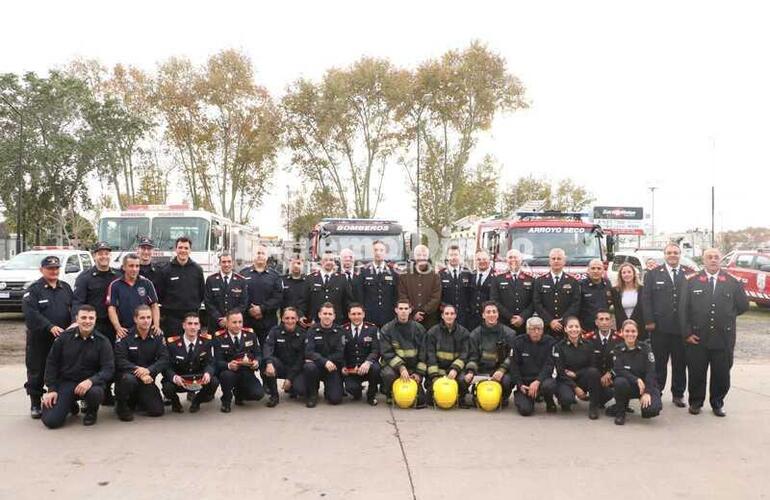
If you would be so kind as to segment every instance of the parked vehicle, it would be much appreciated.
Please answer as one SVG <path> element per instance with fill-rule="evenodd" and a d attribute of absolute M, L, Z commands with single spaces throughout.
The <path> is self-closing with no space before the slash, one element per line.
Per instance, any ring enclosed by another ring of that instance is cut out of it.
<path fill-rule="evenodd" d="M 607 276 L 613 286 L 616 286 L 618 278 L 618 271 L 621 265 L 627 262 L 635 266 L 642 281 L 647 270 L 646 266 L 648 259 L 653 259 L 657 265 L 662 265 L 665 263 L 664 252 L 662 249 L 634 249 L 632 250 L 622 249 L 616 251 L 611 264 L 607 270 Z M 700 270 L 701 266 L 689 257 L 682 255 L 680 260 L 681 264 L 694 270 Z"/>
<path fill-rule="evenodd" d="M 728 253 L 723 259 L 721 264 L 722 268 L 743 282 L 748 298 L 759 306 L 765 308 L 770 308 L 770 249 L 762 249 L 758 250 L 741 250 Z"/>

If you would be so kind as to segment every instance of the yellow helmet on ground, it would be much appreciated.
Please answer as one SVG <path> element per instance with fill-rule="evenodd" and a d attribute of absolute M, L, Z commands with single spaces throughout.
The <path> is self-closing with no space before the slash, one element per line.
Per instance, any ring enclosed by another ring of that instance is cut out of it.
<path fill-rule="evenodd" d="M 407 382 L 399 378 L 398 378 L 393 382 L 392 389 L 392 393 L 393 399 L 397 406 L 404 409 L 411 408 L 415 403 L 417 398 L 418 386 L 416 381 L 410 378 Z"/>
<path fill-rule="evenodd" d="M 458 395 L 458 382 L 445 376 L 436 379 L 433 383 L 433 399 L 437 407 L 444 409 L 451 409 L 457 403 Z"/>
<path fill-rule="evenodd" d="M 475 390 L 477 406 L 483 410 L 489 412 L 497 410 L 500 406 L 502 397 L 502 385 L 498 382 L 494 380 L 485 380 L 476 384 Z"/>

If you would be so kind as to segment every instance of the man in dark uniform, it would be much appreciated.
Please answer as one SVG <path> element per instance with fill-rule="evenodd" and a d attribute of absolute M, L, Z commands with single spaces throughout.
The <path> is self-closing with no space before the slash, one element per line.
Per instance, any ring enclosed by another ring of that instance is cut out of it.
<path fill-rule="evenodd" d="M 645 324 L 644 327 L 650 335 L 650 341 L 655 359 L 658 384 L 662 392 L 666 384 L 669 359 L 671 360 L 671 394 L 674 405 L 681 408 L 686 406 L 683 398 L 687 382 L 685 351 L 679 316 L 680 306 L 687 284 L 686 276 L 695 271 L 680 264 L 681 250 L 677 244 L 671 243 L 664 248 L 665 264 L 647 272 L 644 277 L 644 284 L 641 297 Z"/>
<path fill-rule="evenodd" d="M 502 323 L 513 329 L 519 334 L 525 333 L 525 324 L 527 319 L 532 316 L 534 307 L 532 302 L 534 278 L 529 274 L 521 270 L 522 257 L 520 252 L 514 248 L 507 252 L 506 257 L 508 268 L 507 272 L 498 274 L 494 278 L 490 286 L 490 300 L 494 301 L 498 307 Z"/>
<path fill-rule="evenodd" d="M 457 382 L 458 388 L 458 400 L 461 407 L 466 407 L 465 398 L 468 388 L 468 384 L 462 374 L 465 369 L 470 357 L 470 334 L 466 328 L 457 322 L 457 314 L 453 305 L 449 304 L 442 309 L 442 318 L 440 322 L 429 330 L 426 335 L 426 348 L 427 370 L 426 391 L 428 404 L 433 404 L 433 384 L 439 377 L 446 377 Z"/>
<path fill-rule="evenodd" d="M 441 300 L 441 280 L 435 271 L 429 258 L 429 248 L 424 245 L 417 245 L 413 251 L 414 260 L 409 271 L 399 276 L 398 287 L 399 300 L 407 300 L 414 316 L 414 320 L 422 325 L 425 331 L 436 324 L 439 318 L 438 313 Z"/>
<path fill-rule="evenodd" d="M 395 304 L 397 297 L 399 276 L 388 264 L 385 260 L 386 252 L 386 245 L 380 241 L 375 241 L 372 246 L 373 250 L 373 261 L 361 270 L 358 277 L 357 288 L 357 296 L 363 305 L 367 320 L 373 323 L 380 328 L 395 317 Z"/>
<path fill-rule="evenodd" d="M 594 322 L 596 326 L 596 330 L 589 332 L 583 333 L 583 339 L 589 343 L 593 350 L 593 365 L 600 371 L 600 380 L 603 392 L 601 404 L 605 404 L 608 400 L 612 398 L 612 377 L 613 361 L 612 352 L 613 348 L 623 340 L 612 327 L 613 321 L 610 311 L 607 309 L 600 309 L 596 314 Z"/>
<path fill-rule="evenodd" d="M 270 329 L 277 324 L 277 313 L 282 303 L 283 298 L 282 281 L 280 275 L 273 269 L 268 266 L 267 248 L 263 245 L 257 245 L 253 265 L 242 270 L 241 274 L 245 279 L 249 305 L 244 312 L 244 324 L 255 333 L 261 345 Z"/>
<path fill-rule="evenodd" d="M 98 409 L 104 397 L 104 384 L 112 380 L 114 375 L 114 360 L 112 347 L 109 341 L 94 328 L 97 315 L 94 307 L 87 304 L 80 306 L 76 316 L 77 326 L 64 332 L 55 340 L 47 358 L 45 373 L 45 381 L 48 391 L 42 398 L 42 422 L 49 428 L 58 428 L 64 424 L 69 413 L 78 414 L 80 409 L 76 400 L 81 399 L 85 401 L 84 426 L 92 425 L 96 423 Z"/>
<path fill-rule="evenodd" d="M 460 248 L 456 245 L 449 245 L 447 253 L 448 266 L 439 272 L 439 276 L 441 283 L 441 301 L 440 310 L 445 305 L 449 304 L 454 306 L 457 313 L 457 322 L 461 325 L 467 328 L 474 285 L 473 280 L 473 274 L 467 269 L 461 266 Z"/>
<path fill-rule="evenodd" d="M 476 253 L 475 258 L 475 262 L 476 270 L 473 275 L 472 279 L 473 285 L 469 307 L 469 313 L 467 323 L 467 328 L 470 332 L 477 327 L 482 321 L 481 310 L 482 304 L 490 300 L 491 286 L 495 279 L 495 272 L 491 265 L 489 254 L 483 250 Z"/>
<path fill-rule="evenodd" d="M 354 400 L 361 400 L 363 391 L 363 382 L 367 383 L 366 401 L 369 405 L 376 406 L 377 402 L 376 395 L 380 377 L 378 328 L 375 324 L 364 321 L 365 316 L 364 307 L 358 303 L 352 303 L 348 309 L 348 316 L 349 322 L 342 326 L 346 339 L 344 346 L 344 364 L 342 372 L 346 392 L 352 396 Z"/>
<path fill-rule="evenodd" d="M 554 364 L 552 353 L 556 340 L 551 336 L 544 335 L 544 321 L 538 317 L 531 317 L 526 324 L 526 335 L 517 335 L 513 342 L 510 366 L 512 383 L 516 388 L 514 395 L 514 403 L 519 414 L 523 416 L 529 416 L 533 414 L 538 396 L 541 394 L 544 382 L 553 377 Z M 552 397 L 545 397 L 547 412 L 556 412 L 556 407 Z"/>
<path fill-rule="evenodd" d="M 164 397 L 171 401 L 171 410 L 176 413 L 182 413 L 183 409 L 177 393 L 188 392 L 188 399 L 191 398 L 190 413 L 198 413 L 201 403 L 212 401 L 219 384 L 218 380 L 215 375 L 215 367 L 210 334 L 200 332 L 200 317 L 194 312 L 186 314 L 183 323 L 184 335 L 180 337 L 169 337 L 167 341 L 167 347 L 169 354 L 169 364 L 164 372 L 162 385 Z M 196 392 L 189 388 L 188 384 L 194 381 L 201 386 Z"/>
<path fill-rule="evenodd" d="M 116 381 L 115 385 L 116 399 L 116 413 L 121 421 L 132 421 L 134 417 L 134 410 L 138 408 L 143 409 L 149 417 L 163 416 L 164 410 L 163 400 L 154 379 L 168 367 L 169 359 L 164 337 L 160 335 L 153 335 L 151 331 L 152 319 L 151 307 L 141 304 L 134 311 L 134 326 L 125 337 L 117 339 L 115 347 Z"/>
<path fill-rule="evenodd" d="M 687 278 L 687 285 L 680 309 L 681 331 L 686 343 L 685 348 L 689 379 L 688 386 L 690 413 L 695 414 L 699 413 L 706 396 L 706 372 L 710 370 L 709 391 L 709 401 L 713 412 L 716 416 L 725 417 L 724 400 L 730 388 L 730 376 L 736 339 L 736 317 L 749 310 L 749 303 L 742 283 L 725 271 L 720 270 L 721 252 L 713 248 L 705 251 L 703 255 L 704 270 Z"/>
<path fill-rule="evenodd" d="M 594 331 L 596 328 L 595 322 L 596 313 L 600 310 L 609 309 L 611 300 L 612 290 L 611 284 L 604 276 L 604 263 L 599 259 L 592 259 L 589 263 L 587 270 L 587 277 L 580 281 L 580 313 L 578 317 L 582 328 L 584 332 Z M 622 307 L 622 305 L 616 305 L 616 307 Z"/>
<path fill-rule="evenodd" d="M 335 270 L 334 254 L 330 252 L 325 252 L 321 260 L 321 270 L 314 273 L 307 277 L 305 292 L 306 315 L 304 323 L 312 323 L 318 320 L 318 314 L 322 305 L 327 302 L 333 304 L 335 317 L 343 318 L 348 305 L 353 301 L 351 288 L 345 277 Z"/>
<path fill-rule="evenodd" d="M 139 257 L 135 254 L 128 254 L 123 257 L 122 276 L 111 283 L 107 290 L 105 300 L 108 314 L 117 338 L 123 338 L 134 325 L 134 312 L 139 305 L 149 305 L 151 310 L 153 334 L 160 334 L 160 313 L 156 291 L 152 282 L 139 274 L 140 265 Z"/>
<path fill-rule="evenodd" d="M 107 291 L 112 281 L 119 278 L 119 273 L 110 267 L 110 253 L 112 249 L 108 243 L 102 241 L 97 243 L 93 250 L 94 266 L 80 273 L 75 282 L 72 309 L 74 322 L 80 306 L 87 304 L 95 308 L 97 316 L 96 321 L 96 330 L 107 338 L 114 347 L 115 340 L 115 331 L 107 313 L 106 299 Z M 114 406 L 114 398 L 112 392 L 112 380 L 108 380 L 104 389 L 104 406 Z"/>
<path fill-rule="evenodd" d="M 185 236 L 180 236 L 175 243 L 175 257 L 165 266 L 159 270 L 157 280 L 159 301 L 161 305 L 162 329 L 165 336 L 178 336 L 182 334 L 182 323 L 184 315 L 191 311 L 199 311 L 204 300 L 205 290 L 204 274 L 202 268 L 190 258 L 191 246 L 191 240 Z"/>
<path fill-rule="evenodd" d="M 282 321 L 269 331 L 263 350 L 265 368 L 262 373 L 267 391 L 269 395 L 267 406 L 271 408 L 277 406 L 279 402 L 277 379 L 283 379 L 282 390 L 289 393 L 291 397 L 306 396 L 306 387 L 303 372 L 305 357 L 306 331 L 298 325 L 299 317 L 298 311 L 290 305 L 282 310 Z"/>
<path fill-rule="evenodd" d="M 306 336 L 305 353 L 306 360 L 303 367 L 303 372 L 307 389 L 307 407 L 312 408 L 316 406 L 320 381 L 324 381 L 324 397 L 329 404 L 336 405 L 341 403 L 344 393 L 341 369 L 344 365 L 344 345 L 345 339 L 342 327 L 335 323 L 334 306 L 328 302 L 321 305 L 318 315 L 319 321 L 308 329 Z"/>
<path fill-rule="evenodd" d="M 396 318 L 382 327 L 380 334 L 380 346 L 383 365 L 381 369 L 382 390 L 386 395 L 388 404 L 392 404 L 392 385 L 398 376 L 405 381 L 411 378 L 418 383 L 418 391 L 416 409 L 426 408 L 426 397 L 423 385 L 423 380 L 427 371 L 427 358 L 425 348 L 425 340 L 426 332 L 423 326 L 415 320 L 411 319 L 412 311 L 409 300 L 405 299 L 399 299 L 396 304 Z"/>
<path fill-rule="evenodd" d="M 306 277 L 303 271 L 304 263 L 302 257 L 298 254 L 293 254 L 290 260 L 289 272 L 282 277 L 282 285 L 283 291 L 281 309 L 281 315 L 283 314 L 283 310 L 288 307 L 294 307 L 301 318 L 305 315 L 304 311 L 306 307 L 305 300 Z"/>
<path fill-rule="evenodd" d="M 137 250 L 140 260 L 140 267 L 139 274 L 152 282 L 157 287 L 158 272 L 156 267 L 152 260 L 152 252 L 154 245 L 151 239 L 145 235 L 138 238 Z"/>
<path fill-rule="evenodd" d="M 243 314 L 237 310 L 231 310 L 226 313 L 226 328 L 218 331 L 214 340 L 214 354 L 222 390 L 221 403 L 221 412 L 226 413 L 231 413 L 231 404 L 234 396 L 236 406 L 242 406 L 245 400 L 258 401 L 264 397 L 264 389 L 256 374 L 261 356 L 260 344 L 252 329 L 243 327 Z"/>
<path fill-rule="evenodd" d="M 42 277 L 33 283 L 23 295 L 22 308 L 26 326 L 26 345 L 25 360 L 27 375 L 26 390 L 31 402 L 31 417 L 38 420 L 41 416 L 41 398 L 43 394 L 45 365 L 48 354 L 54 341 L 71 323 L 71 310 L 73 295 L 71 287 L 65 282 L 59 280 L 60 260 L 55 256 L 49 256 L 42 259 L 40 270 Z"/>
<path fill-rule="evenodd" d="M 542 318 L 545 324 L 545 333 L 561 338 L 563 334 L 563 319 L 570 316 L 578 316 L 580 309 L 580 284 L 576 279 L 563 271 L 566 260 L 565 251 L 559 248 L 554 248 L 549 253 L 549 259 L 550 271 L 540 276 L 535 280 L 533 298 L 534 309 L 538 316 Z"/>
<path fill-rule="evenodd" d="M 355 268 L 355 256 L 353 250 L 349 248 L 344 248 L 339 252 L 340 262 L 340 266 L 339 271 L 346 281 L 351 290 L 351 302 L 355 300 L 359 300 L 355 293 L 355 286 L 358 279 L 358 274 Z"/>
<path fill-rule="evenodd" d="M 212 334 L 218 330 L 224 328 L 225 320 L 224 316 L 227 311 L 236 308 L 244 312 L 248 307 L 248 296 L 245 277 L 233 271 L 233 258 L 229 252 L 222 252 L 219 257 L 219 263 L 220 271 L 209 276 L 205 282 L 205 288 L 204 301 L 208 318 L 207 331 Z"/>

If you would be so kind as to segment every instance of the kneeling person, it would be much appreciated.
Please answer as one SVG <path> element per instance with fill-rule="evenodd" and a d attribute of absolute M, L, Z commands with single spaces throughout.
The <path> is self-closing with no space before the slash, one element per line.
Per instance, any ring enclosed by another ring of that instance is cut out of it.
<path fill-rule="evenodd" d="M 614 366 L 613 364 L 615 395 L 615 423 L 622 426 L 625 422 L 626 410 L 629 400 L 635 398 L 640 398 L 642 418 L 650 418 L 658 416 L 662 408 L 661 394 L 658 386 L 655 365 L 655 359 L 649 344 L 645 342 L 638 342 L 639 329 L 635 321 L 628 318 L 621 326 L 621 335 L 624 341 L 613 349 Z"/>
<path fill-rule="evenodd" d="M 344 378 L 345 391 L 352 396 L 354 400 L 361 400 L 363 391 L 363 383 L 367 382 L 367 391 L 366 400 L 369 405 L 376 406 L 377 402 L 376 395 L 380 377 L 380 367 L 379 362 L 380 352 L 378 336 L 378 329 L 375 324 L 364 321 L 365 314 L 363 305 L 354 302 L 348 308 L 348 318 L 351 322 L 343 326 L 345 335 L 344 358 L 345 362 L 342 371 Z"/>
<path fill-rule="evenodd" d="M 245 400 L 258 401 L 264 397 L 264 390 L 256 374 L 261 356 L 260 346 L 256 335 L 252 329 L 243 327 L 243 314 L 237 308 L 226 312 L 225 323 L 226 328 L 217 332 L 213 343 L 215 362 L 222 390 L 221 403 L 221 411 L 228 414 L 231 410 L 231 404 L 234 396 L 236 405 L 241 406 Z"/>
<path fill-rule="evenodd" d="M 470 333 L 470 354 L 466 372 L 464 378 L 467 384 L 471 384 L 475 375 L 487 375 L 502 385 L 502 407 L 508 407 L 513 383 L 510 372 L 510 354 L 516 332 L 499 322 L 499 312 L 496 302 L 488 301 L 482 305 L 482 323 Z"/>
<path fill-rule="evenodd" d="M 286 306 L 282 312 L 281 323 L 273 327 L 267 335 L 263 351 L 265 368 L 262 373 L 269 398 L 267 406 L 272 408 L 278 405 L 279 399 L 277 379 L 283 379 L 282 390 L 289 393 L 290 397 L 305 396 L 306 390 L 303 374 L 303 369 L 305 354 L 306 331 L 298 325 L 299 313 L 294 306 Z"/>
<path fill-rule="evenodd" d="M 122 421 L 133 421 L 133 412 L 138 407 L 144 410 L 148 416 L 161 416 L 164 412 L 163 400 L 154 379 L 168 367 L 168 353 L 163 335 L 152 335 L 150 331 L 152 324 L 152 311 L 148 305 L 139 305 L 134 312 L 135 326 L 131 328 L 126 336 L 116 340 L 115 348 L 116 378 L 116 412 Z"/>
<path fill-rule="evenodd" d="M 45 372 L 45 381 L 48 391 L 42 398 L 42 422 L 49 428 L 57 428 L 63 425 L 69 413 L 77 414 L 79 410 L 77 399 L 85 400 L 84 426 L 96 423 L 98 408 L 104 396 L 104 385 L 112 380 L 114 372 L 114 358 L 110 341 L 100 333 L 94 330 L 96 319 L 95 307 L 88 305 L 81 305 L 76 316 L 77 327 L 65 331 L 55 340 L 47 358 Z"/>
<path fill-rule="evenodd" d="M 551 335 L 544 335 L 544 321 L 538 317 L 532 317 L 527 320 L 526 327 L 526 335 L 519 336 L 514 339 L 510 365 L 512 380 L 516 387 L 516 391 L 514 395 L 514 403 L 520 415 L 529 417 L 534 411 L 535 403 L 544 383 L 553 377 L 553 371 L 554 367 L 552 353 L 556 341 Z M 547 411 L 551 412 L 557 411 L 552 398 L 546 398 Z"/>
<path fill-rule="evenodd" d="M 218 380 L 215 375 L 215 366 L 212 352 L 211 337 L 208 333 L 200 333 L 200 319 L 197 313 L 189 312 L 183 319 L 183 337 L 176 336 L 167 338 L 167 348 L 169 352 L 169 366 L 165 371 L 162 385 L 164 396 L 171 401 L 172 411 L 180 414 L 183 410 L 178 394 L 183 392 L 188 393 L 188 397 L 192 397 L 190 412 L 194 413 L 199 411 L 201 403 L 212 401 L 219 384 Z M 191 389 L 189 383 L 196 381 L 199 388 Z"/>
<path fill-rule="evenodd" d="M 466 406 L 464 399 L 469 385 L 461 375 L 465 368 L 470 355 L 470 334 L 466 328 L 457 323 L 457 315 L 456 308 L 450 304 L 443 306 L 440 323 L 429 329 L 426 338 L 427 372 L 428 379 L 426 388 L 429 403 L 433 403 L 433 383 L 439 378 L 445 376 L 457 382 L 458 386 L 458 399 L 461 406 Z"/>
<path fill-rule="evenodd" d="M 404 298 L 397 301 L 395 310 L 396 318 L 384 325 L 380 333 L 380 346 L 383 366 L 381 370 L 382 388 L 387 397 L 388 404 L 392 404 L 392 386 L 397 377 L 407 381 L 411 378 L 418 384 L 418 390 L 416 408 L 420 409 L 426 407 L 426 397 L 422 382 L 427 369 L 425 347 L 425 330 L 423 326 L 410 318 L 412 311 L 409 301 Z"/>
<path fill-rule="evenodd" d="M 303 372 L 307 389 L 307 408 L 316 407 L 320 382 L 324 381 L 324 397 L 332 405 L 341 404 L 343 396 L 343 385 L 341 369 L 344 365 L 344 335 L 342 327 L 335 324 L 335 310 L 333 304 L 327 302 L 322 304 L 318 312 L 319 322 L 310 326 L 306 335 L 305 356 Z"/>

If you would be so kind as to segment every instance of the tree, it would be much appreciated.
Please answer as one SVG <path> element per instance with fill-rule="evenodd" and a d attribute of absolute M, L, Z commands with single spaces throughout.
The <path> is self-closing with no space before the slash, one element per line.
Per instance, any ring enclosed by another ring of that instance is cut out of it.
<path fill-rule="evenodd" d="M 472 215 L 486 217 L 495 213 L 497 208 L 498 192 L 498 181 L 499 169 L 492 155 L 486 155 L 477 166 L 465 175 L 458 188 L 454 211 L 456 219 Z"/>
<path fill-rule="evenodd" d="M 363 58 L 344 70 L 334 69 L 327 71 L 322 81 L 317 83 L 302 78 L 292 84 L 282 102 L 287 124 L 288 145 L 292 150 L 292 162 L 306 179 L 310 180 L 320 192 L 332 192 L 343 208 L 343 215 L 365 218 L 374 216 L 383 197 L 382 189 L 388 160 L 404 140 L 396 119 L 399 107 L 403 105 L 405 93 L 409 86 L 408 72 L 395 68 L 388 60 Z"/>
<path fill-rule="evenodd" d="M 345 212 L 341 202 L 331 189 L 316 187 L 311 193 L 297 193 L 297 198 L 291 201 L 291 206 L 282 203 L 283 214 L 288 218 L 290 233 L 294 240 L 299 240 L 306 236 L 323 217 L 345 217 Z"/>
<path fill-rule="evenodd" d="M 545 177 L 537 177 L 530 175 L 518 179 L 504 192 L 501 202 L 503 213 L 511 213 L 531 201 L 544 201 L 544 210 L 571 211 L 580 211 L 585 209 L 596 199 L 585 187 L 578 185 L 571 179 L 561 179 L 555 185 Z"/>
<path fill-rule="evenodd" d="M 474 42 L 464 51 L 449 51 L 439 59 L 426 61 L 417 70 L 404 117 L 407 126 L 405 132 L 411 138 L 415 138 L 418 125 L 425 152 L 421 167 L 418 193 L 415 165 L 407 160 L 407 171 L 414 192 L 421 200 L 422 222 L 441 238 L 444 230 L 457 218 L 457 198 L 467 174 L 468 160 L 481 132 L 488 130 L 497 114 L 527 107 L 524 97 L 524 88 L 518 79 L 508 72 L 505 60 L 479 42 Z"/>

